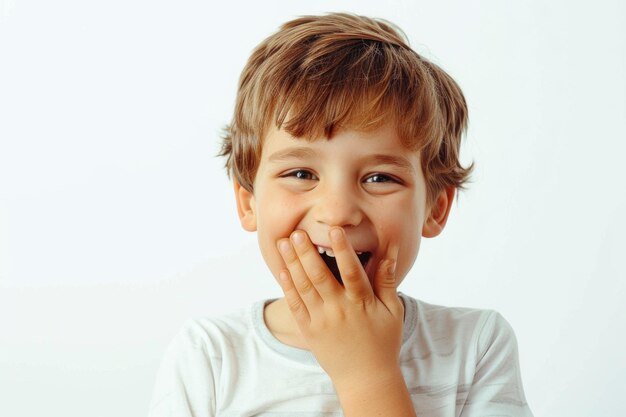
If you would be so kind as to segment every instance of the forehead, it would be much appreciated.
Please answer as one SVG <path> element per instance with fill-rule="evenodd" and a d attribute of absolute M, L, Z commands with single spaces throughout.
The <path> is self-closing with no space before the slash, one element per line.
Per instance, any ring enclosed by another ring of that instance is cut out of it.
<path fill-rule="evenodd" d="M 295 137 L 281 129 L 273 129 L 269 131 L 264 141 L 261 160 L 261 165 L 272 164 L 279 164 L 291 161 L 312 161 L 323 160 L 344 162 L 353 161 L 357 163 L 370 163 L 394 165 L 407 171 L 419 171 L 420 165 L 419 152 L 408 147 L 402 142 L 397 133 L 394 125 L 387 124 L 375 129 L 364 131 L 345 129 L 339 129 L 329 138 L 324 137 L 307 139 Z"/>
<path fill-rule="evenodd" d="M 331 136 L 327 137 L 322 135 L 310 137 L 306 136 L 296 137 L 289 132 L 281 128 L 273 127 L 269 128 L 264 136 L 263 145 L 263 152 L 264 156 L 270 151 L 286 147 L 311 148 L 327 148 L 333 146 L 337 146 L 346 142 L 350 142 L 354 144 L 358 144 L 358 148 L 353 150 L 383 149 L 394 150 L 409 153 L 417 153 L 404 143 L 401 139 L 394 124 L 388 123 L 374 128 L 365 130 L 350 128 L 339 128 L 335 130 Z"/>

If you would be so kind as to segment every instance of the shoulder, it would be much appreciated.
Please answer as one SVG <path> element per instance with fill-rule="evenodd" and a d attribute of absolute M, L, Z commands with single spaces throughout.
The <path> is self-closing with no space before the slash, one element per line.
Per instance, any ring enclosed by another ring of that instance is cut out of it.
<path fill-rule="evenodd" d="M 214 317 L 199 317 L 186 320 L 170 342 L 161 360 L 152 397 L 150 416 L 190 416 L 189 409 L 199 413 L 194 415 L 214 415 L 219 388 L 219 381 L 231 374 L 230 364 L 234 363 L 233 359 L 237 354 L 236 349 L 242 346 L 238 339 L 246 338 L 249 333 L 250 307 Z"/>
<path fill-rule="evenodd" d="M 414 330 L 403 345 L 404 361 L 405 365 L 414 369 L 416 391 L 428 393 L 453 392 L 456 404 L 462 404 L 462 417 L 471 417 L 488 415 L 519 416 L 528 417 L 532 416 L 525 399 L 519 366 L 517 341 L 511 326 L 499 312 L 493 310 L 462 307 L 450 307 L 432 304 L 408 297 L 407 320 L 411 315 L 410 308 L 414 309 Z"/>
<path fill-rule="evenodd" d="M 453 331 L 464 333 L 468 332 L 473 333 L 480 330 L 485 326 L 489 324 L 506 327 L 508 323 L 496 310 L 465 307 L 439 305 L 430 303 L 402 294 L 407 306 L 407 319 L 410 317 L 414 319 L 417 324 L 422 327 L 426 327 L 434 331 Z M 415 309 L 412 315 L 409 309 Z"/>
<path fill-rule="evenodd" d="M 432 304 L 403 295 L 407 308 L 407 319 L 411 318 L 414 322 L 414 336 L 420 339 L 428 338 L 430 346 L 465 346 L 467 353 L 476 355 L 478 359 L 487 348 L 495 344 L 502 345 L 516 345 L 515 335 L 512 328 L 505 318 L 498 312 L 494 310 L 465 307 L 455 307 Z M 409 311 L 414 308 L 414 312 Z"/>
<path fill-rule="evenodd" d="M 251 311 L 250 307 L 246 307 L 227 313 L 215 316 L 199 317 L 191 318 L 184 322 L 171 344 L 178 347 L 192 349 L 200 349 L 215 354 L 236 344 L 237 339 L 244 338 L 248 336 L 250 332 L 251 322 Z"/>

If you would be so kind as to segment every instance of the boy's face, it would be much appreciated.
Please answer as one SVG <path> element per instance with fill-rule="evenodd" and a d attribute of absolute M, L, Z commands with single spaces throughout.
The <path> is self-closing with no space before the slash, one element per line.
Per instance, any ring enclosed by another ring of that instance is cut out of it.
<path fill-rule="evenodd" d="M 402 144 L 392 125 L 388 124 L 374 131 L 367 132 L 340 130 L 329 140 L 322 138 L 311 142 L 294 138 L 283 130 L 271 130 L 265 139 L 252 194 L 235 183 L 239 215 L 244 229 L 257 232 L 262 255 L 275 277 L 286 267 L 275 245 L 279 239 L 289 237 L 294 230 L 304 230 L 316 246 L 331 248 L 328 232 L 332 226 L 342 226 L 354 250 L 365 253 L 359 257 L 366 260 L 365 270 L 372 283 L 379 262 L 383 260 L 390 246 L 399 248 L 396 270 L 396 283 L 400 283 L 417 258 L 421 236 L 431 237 L 439 234 L 445 224 L 455 189 L 443 190 L 430 210 L 426 205 L 426 187 L 418 152 L 409 150 Z M 328 263 L 330 257 L 322 256 Z"/>

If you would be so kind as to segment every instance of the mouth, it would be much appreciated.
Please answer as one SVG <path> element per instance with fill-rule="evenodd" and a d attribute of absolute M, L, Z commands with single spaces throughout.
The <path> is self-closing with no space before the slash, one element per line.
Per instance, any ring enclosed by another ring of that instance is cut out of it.
<path fill-rule="evenodd" d="M 329 269 L 333 274 L 336 280 L 343 286 L 343 282 L 337 263 L 335 256 L 332 250 L 321 246 L 317 246 L 319 254 L 326 264 Z M 357 251 L 356 253 L 359 260 L 363 268 L 365 269 L 371 257 L 372 253 L 367 251 Z"/>

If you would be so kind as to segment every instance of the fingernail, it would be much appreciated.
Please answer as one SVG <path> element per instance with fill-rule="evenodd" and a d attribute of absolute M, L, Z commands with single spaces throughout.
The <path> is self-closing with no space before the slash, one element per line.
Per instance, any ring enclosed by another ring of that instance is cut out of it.
<path fill-rule="evenodd" d="M 332 229 L 330 232 L 330 236 L 331 240 L 336 242 L 340 241 L 342 237 L 342 233 L 341 229 Z"/>
<path fill-rule="evenodd" d="M 302 244 L 304 241 L 304 236 L 302 232 L 295 232 L 294 234 L 293 232 L 292 238 L 293 242 L 298 245 Z"/>
<path fill-rule="evenodd" d="M 279 246 L 279 250 L 284 254 L 286 254 L 288 253 L 290 249 L 290 245 L 288 241 L 286 240 L 280 240 L 278 246 Z"/>
<path fill-rule="evenodd" d="M 395 273 L 396 263 L 395 261 L 390 261 L 388 265 L 388 272 L 391 276 L 392 275 Z"/>

